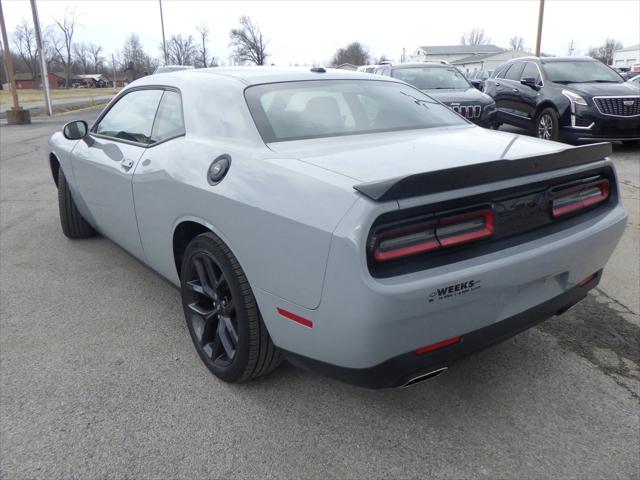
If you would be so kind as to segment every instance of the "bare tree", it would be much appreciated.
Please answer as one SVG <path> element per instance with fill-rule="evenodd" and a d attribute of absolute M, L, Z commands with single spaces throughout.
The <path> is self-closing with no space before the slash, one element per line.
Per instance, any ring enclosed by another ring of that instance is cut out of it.
<path fill-rule="evenodd" d="M 615 51 L 623 48 L 623 44 L 615 39 L 607 38 L 601 46 L 588 49 L 587 55 L 599 60 L 607 65 L 613 65 L 613 56 Z"/>
<path fill-rule="evenodd" d="M 210 33 L 209 29 L 204 22 L 195 27 L 197 32 L 198 32 L 200 45 L 197 50 L 197 54 L 195 59 L 196 67 L 199 68 L 206 68 L 212 66 L 216 66 L 217 63 L 214 57 L 210 55 L 208 48 L 209 35 Z"/>
<path fill-rule="evenodd" d="M 197 53 L 193 38 L 191 35 L 184 37 L 180 34 L 176 35 L 172 35 L 167 44 L 167 50 L 169 63 L 175 65 L 193 65 L 195 57 Z"/>
<path fill-rule="evenodd" d="M 35 78 L 37 71 L 37 49 L 34 30 L 24 19 L 21 24 L 17 25 L 13 37 L 13 43 L 19 56 L 33 78 Z"/>
<path fill-rule="evenodd" d="M 336 51 L 329 64 L 333 66 L 338 66 L 342 64 L 347 63 L 357 66 L 365 65 L 369 63 L 371 58 L 368 48 L 359 42 L 357 41 L 348 44 L 345 48 L 341 48 Z"/>
<path fill-rule="evenodd" d="M 103 48 L 99 46 L 92 43 L 89 43 L 88 47 L 88 51 L 90 58 L 91 63 L 94 73 L 98 73 L 101 70 L 104 59 L 101 55 Z"/>
<path fill-rule="evenodd" d="M 58 46 L 55 47 L 65 71 L 65 85 L 68 89 L 72 62 L 72 50 L 73 38 L 78 17 L 75 8 L 70 10 L 66 9 L 62 20 L 54 19 L 54 21 L 62 33 L 62 49 Z"/>
<path fill-rule="evenodd" d="M 266 60 L 269 55 L 266 51 L 267 42 L 263 37 L 263 35 L 258 26 L 247 16 L 241 16 L 239 20 L 240 27 L 232 29 L 230 33 L 231 40 L 230 44 L 234 49 L 233 55 L 234 59 L 240 63 L 251 62 L 257 65 L 265 65 Z"/>
<path fill-rule="evenodd" d="M 74 59 L 81 68 L 83 74 L 88 73 L 90 68 L 91 60 L 89 49 L 86 43 L 76 43 L 72 45 Z"/>
<path fill-rule="evenodd" d="M 576 50 L 575 43 L 573 39 L 571 39 L 568 45 L 568 49 L 567 52 L 568 56 L 573 56 L 573 55 Z"/>
<path fill-rule="evenodd" d="M 515 36 L 510 39 L 510 46 L 513 51 L 524 51 L 524 39 L 519 36 Z"/>
<path fill-rule="evenodd" d="M 126 40 L 121 53 L 121 62 L 124 66 L 124 71 L 128 74 L 130 79 L 134 80 L 150 73 L 154 71 L 159 62 L 146 53 L 137 34 L 132 33 Z"/>
<path fill-rule="evenodd" d="M 460 39 L 462 45 L 474 45 L 472 46 L 481 45 L 485 45 L 491 43 L 491 37 L 486 36 L 485 32 L 483 28 L 474 28 L 467 33 L 462 35 L 461 40 Z"/>

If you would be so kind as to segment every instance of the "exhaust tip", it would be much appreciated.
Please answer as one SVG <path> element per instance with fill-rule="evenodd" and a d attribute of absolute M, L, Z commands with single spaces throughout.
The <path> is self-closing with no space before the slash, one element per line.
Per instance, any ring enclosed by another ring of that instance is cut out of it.
<path fill-rule="evenodd" d="M 413 377 L 406 382 L 401 388 L 406 388 L 421 382 L 432 379 L 446 372 L 449 367 L 442 367 L 435 370 L 430 371 Z"/>

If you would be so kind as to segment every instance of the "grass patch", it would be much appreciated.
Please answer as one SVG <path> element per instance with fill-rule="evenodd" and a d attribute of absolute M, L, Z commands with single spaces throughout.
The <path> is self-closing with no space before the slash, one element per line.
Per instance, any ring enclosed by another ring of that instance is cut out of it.
<path fill-rule="evenodd" d="M 94 98 L 115 95 L 120 89 L 106 88 L 91 89 L 88 88 L 84 89 L 50 89 L 52 102 L 62 99 L 85 98 L 93 100 Z M 44 94 L 42 90 L 36 89 L 26 89 L 22 90 L 17 90 L 18 94 L 19 102 L 29 102 L 40 101 L 44 102 Z M 12 96 L 10 90 L 0 90 L 0 104 L 4 105 L 12 103 Z"/>

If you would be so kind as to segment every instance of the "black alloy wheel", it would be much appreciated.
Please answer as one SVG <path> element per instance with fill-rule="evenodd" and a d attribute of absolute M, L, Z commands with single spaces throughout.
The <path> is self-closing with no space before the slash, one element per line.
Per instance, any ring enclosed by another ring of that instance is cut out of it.
<path fill-rule="evenodd" d="M 194 340 L 208 361 L 218 368 L 227 368 L 232 364 L 236 355 L 239 337 L 235 302 L 226 277 L 220 266 L 212 256 L 205 252 L 199 252 L 191 258 L 186 273 L 187 277 L 186 284 L 188 292 L 185 299 L 187 321 Z"/>
<path fill-rule="evenodd" d="M 245 275 L 237 260 L 226 244 L 213 233 L 209 232 L 197 236 L 189 243 L 183 257 L 181 275 L 181 289 L 183 306 L 187 324 L 192 340 L 201 359 L 212 373 L 226 382 L 239 383 L 261 376 L 276 368 L 282 362 L 282 355 L 274 345 L 259 313 L 255 299 Z"/>

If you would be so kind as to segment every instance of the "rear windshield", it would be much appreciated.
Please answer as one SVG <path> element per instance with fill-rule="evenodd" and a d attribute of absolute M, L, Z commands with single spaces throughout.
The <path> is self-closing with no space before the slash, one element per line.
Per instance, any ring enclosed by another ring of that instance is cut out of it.
<path fill-rule="evenodd" d="M 577 60 L 570 61 L 544 62 L 543 67 L 547 76 L 550 81 L 558 83 L 620 83 L 624 81 L 616 72 L 598 61 L 591 61 Z"/>
<path fill-rule="evenodd" d="M 400 83 L 370 80 L 324 80 L 275 83 L 253 86 L 246 89 L 245 94 L 249 108 L 263 140 L 267 143 L 281 141 L 349 135 L 444 126 L 463 125 L 468 123 L 444 106 L 414 88 Z"/>
<path fill-rule="evenodd" d="M 394 71 L 392 76 L 408 83 L 420 89 L 426 90 L 435 89 L 463 89 L 470 88 L 469 82 L 457 68 L 453 67 L 416 67 L 414 68 L 399 68 Z"/>

